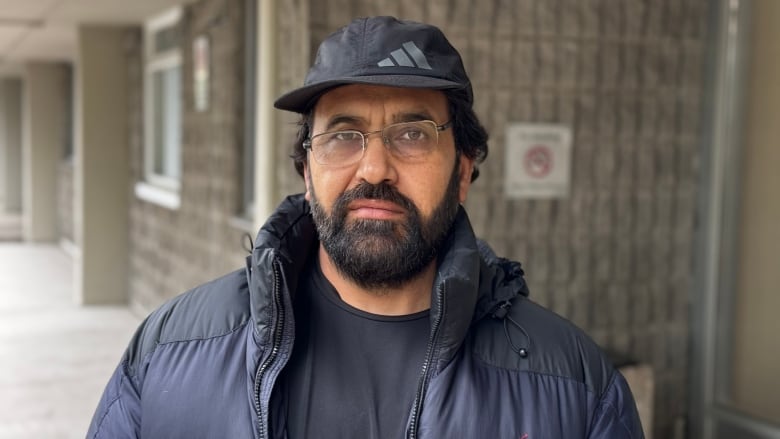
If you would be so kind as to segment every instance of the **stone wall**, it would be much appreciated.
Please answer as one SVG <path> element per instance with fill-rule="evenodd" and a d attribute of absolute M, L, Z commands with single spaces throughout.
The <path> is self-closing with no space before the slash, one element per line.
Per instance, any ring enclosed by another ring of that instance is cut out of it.
<path fill-rule="evenodd" d="M 183 16 L 182 73 L 183 131 L 181 208 L 173 210 L 131 196 L 129 289 L 132 305 L 145 311 L 152 309 L 163 301 L 207 280 L 244 266 L 243 229 L 235 225 L 235 218 L 241 213 L 241 163 L 243 151 L 244 29 L 243 0 L 204 0 L 185 7 Z M 128 35 L 128 55 L 131 59 L 130 78 L 130 137 L 133 184 L 143 178 L 143 64 L 141 31 Z M 197 112 L 193 106 L 192 41 L 201 34 L 209 37 L 211 56 L 210 106 L 207 111 Z"/>
<path fill-rule="evenodd" d="M 534 300 L 573 320 L 603 346 L 653 367 L 655 393 L 652 411 L 654 437 L 673 437 L 676 422 L 686 416 L 688 348 L 688 298 L 692 275 L 691 262 L 705 42 L 706 0 L 362 0 L 285 0 L 278 3 L 278 74 L 280 93 L 300 85 L 320 39 L 356 16 L 384 14 L 431 22 L 441 27 L 463 56 L 474 85 L 478 113 L 491 134 L 490 153 L 466 205 L 478 235 L 487 240 L 500 255 L 523 261 Z M 184 71 L 184 128 L 182 199 L 180 210 L 170 210 L 133 198 L 130 214 L 130 288 L 133 304 L 148 309 L 196 284 L 243 265 L 242 231 L 229 223 L 240 210 L 243 104 L 243 0 L 202 0 L 188 7 L 185 16 Z M 505 126 L 512 121 L 568 124 L 574 133 L 571 193 L 565 200 L 509 200 L 503 195 Z M 140 32 L 127 36 L 130 57 L 132 173 L 136 182 L 142 177 L 142 91 L 143 69 Z M 204 32 L 211 37 L 211 107 L 206 113 L 195 113 L 192 101 L 191 40 Z M 297 117 L 280 111 L 276 198 L 304 189 L 288 158 Z"/>
<path fill-rule="evenodd" d="M 300 53 L 310 62 L 321 39 L 356 16 L 384 14 L 431 22 L 441 27 L 463 56 L 474 85 L 478 113 L 491 134 L 490 153 L 466 205 L 478 235 L 487 240 L 498 253 L 523 262 L 534 300 L 573 320 L 604 347 L 653 366 L 655 384 L 654 431 L 657 437 L 672 437 L 676 424 L 686 416 L 688 348 L 688 298 L 692 275 L 691 262 L 706 27 L 707 0 L 446 0 L 365 0 L 319 0 L 295 10 L 307 15 L 310 47 Z M 511 122 L 561 123 L 573 130 L 572 187 L 568 198 L 558 200 L 509 200 L 503 195 L 505 126 Z M 301 78 L 301 61 L 284 62 L 279 77 Z M 285 167 L 279 181 L 296 181 L 290 167 Z M 280 53 L 296 53 L 298 40 L 289 48 L 282 38 Z M 284 92 L 301 82 L 285 82 Z M 280 155 L 289 154 L 287 138 Z M 280 197 L 290 186 L 280 185 Z"/>

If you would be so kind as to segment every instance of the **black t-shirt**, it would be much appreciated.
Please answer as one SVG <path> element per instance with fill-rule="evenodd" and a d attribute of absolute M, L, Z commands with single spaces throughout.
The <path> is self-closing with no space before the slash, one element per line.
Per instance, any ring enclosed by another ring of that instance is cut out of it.
<path fill-rule="evenodd" d="M 321 272 L 315 257 L 300 284 L 296 300 L 296 341 L 292 356 L 282 376 L 281 387 L 287 413 L 287 432 L 290 439 L 316 438 L 321 439 L 383 439 L 403 437 L 416 391 L 429 336 L 429 311 L 403 316 L 382 316 L 363 312 L 343 302 L 334 288 Z"/>

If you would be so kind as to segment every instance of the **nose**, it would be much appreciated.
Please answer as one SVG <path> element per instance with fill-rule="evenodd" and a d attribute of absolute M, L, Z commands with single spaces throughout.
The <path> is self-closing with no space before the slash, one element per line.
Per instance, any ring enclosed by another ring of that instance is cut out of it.
<path fill-rule="evenodd" d="M 385 144 L 381 133 L 376 133 L 376 135 L 366 136 L 365 139 L 366 144 L 363 156 L 360 161 L 356 174 L 357 178 L 370 184 L 378 184 L 382 182 L 393 183 L 397 180 L 397 169 L 389 149 Z"/>

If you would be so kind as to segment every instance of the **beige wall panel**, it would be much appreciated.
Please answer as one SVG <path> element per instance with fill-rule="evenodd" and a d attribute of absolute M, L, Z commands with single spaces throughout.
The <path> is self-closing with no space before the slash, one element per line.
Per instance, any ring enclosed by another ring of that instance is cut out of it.
<path fill-rule="evenodd" d="M 780 366 L 780 328 L 777 313 L 780 308 L 780 258 L 777 253 L 780 248 L 780 175 L 777 168 L 780 163 L 780 31 L 780 2 L 773 0 L 755 0 L 752 5 L 753 12 L 752 35 L 749 43 L 751 60 L 748 76 L 747 109 L 742 175 L 737 288 L 732 390 L 736 406 L 750 414 L 780 425 L 780 381 L 777 376 Z"/>

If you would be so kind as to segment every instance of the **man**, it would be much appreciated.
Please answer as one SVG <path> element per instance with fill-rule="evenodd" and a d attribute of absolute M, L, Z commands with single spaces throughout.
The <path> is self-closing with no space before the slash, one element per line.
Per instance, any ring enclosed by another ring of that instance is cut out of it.
<path fill-rule="evenodd" d="M 529 301 L 519 265 L 497 257 L 475 238 L 462 204 L 487 152 L 487 135 L 472 110 L 472 90 L 459 55 L 436 27 L 384 17 L 356 20 L 324 40 L 303 87 L 282 96 L 275 106 L 303 114 L 294 156 L 296 167 L 305 179 L 306 194 L 287 198 L 261 229 L 245 270 L 230 274 L 178 297 L 151 314 L 134 337 L 103 396 L 89 430 L 90 438 L 521 438 L 641 438 L 642 432 L 632 397 L 623 377 L 612 367 L 592 341 L 571 324 Z"/>

